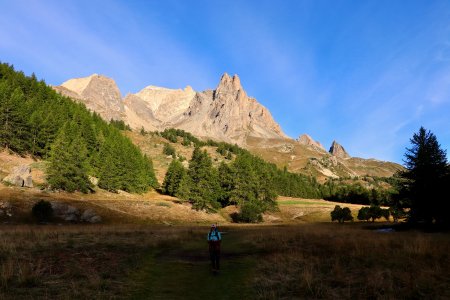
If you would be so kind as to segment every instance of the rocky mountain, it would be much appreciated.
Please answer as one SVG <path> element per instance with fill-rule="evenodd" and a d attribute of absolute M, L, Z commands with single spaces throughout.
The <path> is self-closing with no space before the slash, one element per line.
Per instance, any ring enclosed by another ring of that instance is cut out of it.
<path fill-rule="evenodd" d="M 121 120 L 124 116 L 124 105 L 122 99 L 121 93 L 114 80 L 98 74 L 94 74 L 84 78 L 71 79 L 58 86 L 52 88 L 61 93 L 84 103 L 89 109 L 98 113 L 105 119 L 109 121 L 110 119 Z"/>
<path fill-rule="evenodd" d="M 231 77 L 225 72 L 215 90 L 196 92 L 189 86 L 184 89 L 170 89 L 159 87 L 149 86 L 134 94 L 128 94 L 123 100 L 117 86 L 112 79 L 95 74 L 88 77 L 68 80 L 61 85 L 53 88 L 61 93 L 84 103 L 90 109 L 97 112 L 106 119 L 120 119 L 134 128 L 143 128 L 149 131 L 160 130 L 173 127 L 188 131 L 197 136 L 211 138 L 245 146 L 247 136 L 281 139 L 287 138 L 268 110 L 254 99 L 248 96 L 243 88 L 237 75 Z"/>
<path fill-rule="evenodd" d="M 307 134 L 302 134 L 304 135 L 298 136 L 300 137 L 296 140 L 298 143 L 303 145 L 312 147 L 318 150 L 325 151 L 326 151 L 322 144 L 319 142 L 312 139 L 312 137 Z"/>
<path fill-rule="evenodd" d="M 285 135 L 268 110 L 255 99 L 247 95 L 237 75 L 231 76 L 225 73 L 215 89 L 201 92 L 194 91 L 189 85 L 183 89 L 169 89 L 150 85 L 135 94 L 128 94 L 123 98 L 114 80 L 101 75 L 94 74 L 87 77 L 68 80 L 61 85 L 53 88 L 57 91 L 78 101 L 85 103 L 88 108 L 98 113 L 106 120 L 114 119 L 122 120 L 133 128 L 138 129 L 144 128 L 148 131 L 161 131 L 167 128 L 176 128 L 185 130 L 199 137 L 205 137 L 240 145 L 256 153 L 281 167 L 287 166 L 289 170 L 312 175 L 318 178 L 365 176 L 390 176 L 402 168 L 399 164 L 351 157 L 342 146 L 334 141 L 328 153 L 320 143 L 305 133 L 294 140 Z"/>
<path fill-rule="evenodd" d="M 333 141 L 331 146 L 329 150 L 329 153 L 339 158 L 344 159 L 350 158 L 350 156 L 346 151 L 343 146 L 342 146 L 338 143 L 335 141 Z"/>

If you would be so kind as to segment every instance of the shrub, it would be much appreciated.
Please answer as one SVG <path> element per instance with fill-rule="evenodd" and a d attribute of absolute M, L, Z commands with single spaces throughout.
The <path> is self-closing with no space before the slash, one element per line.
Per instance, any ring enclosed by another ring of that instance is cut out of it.
<path fill-rule="evenodd" d="M 176 155 L 176 151 L 174 147 L 167 143 L 164 144 L 163 153 L 166 155 L 171 155 L 174 159 Z"/>
<path fill-rule="evenodd" d="M 53 209 L 49 201 L 41 200 L 35 204 L 32 209 L 32 214 L 35 219 L 40 222 L 47 222 L 51 220 L 53 216 Z"/>
<path fill-rule="evenodd" d="M 336 205 L 333 211 L 330 213 L 332 221 L 337 221 L 340 223 L 342 223 L 346 221 L 353 221 L 353 217 L 351 214 L 351 210 L 347 207 L 342 208 L 338 205 Z"/>
<path fill-rule="evenodd" d="M 361 221 L 368 221 L 370 219 L 369 212 L 369 207 L 361 207 L 359 211 L 358 212 L 357 219 Z"/>
<path fill-rule="evenodd" d="M 387 220 L 389 220 L 390 213 L 389 209 L 383 209 L 379 207 L 381 206 L 376 205 L 372 205 L 369 207 L 363 207 L 359 210 L 358 215 L 358 220 L 363 220 L 368 221 L 370 218 L 373 223 L 376 219 L 383 217 Z"/>
<path fill-rule="evenodd" d="M 263 220 L 262 215 L 262 210 L 261 205 L 259 205 L 250 201 L 243 203 L 240 208 L 240 212 L 237 218 L 239 222 L 254 223 L 260 222 Z"/>

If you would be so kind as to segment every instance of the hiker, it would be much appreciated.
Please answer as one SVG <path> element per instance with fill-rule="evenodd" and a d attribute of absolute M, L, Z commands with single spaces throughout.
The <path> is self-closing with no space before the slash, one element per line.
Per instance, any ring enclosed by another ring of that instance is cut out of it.
<path fill-rule="evenodd" d="M 207 239 L 209 246 L 209 250 L 212 267 L 213 272 L 214 271 L 218 271 L 219 269 L 220 251 L 221 239 L 221 235 L 217 228 L 217 227 L 214 223 L 211 227 L 207 237 Z"/>

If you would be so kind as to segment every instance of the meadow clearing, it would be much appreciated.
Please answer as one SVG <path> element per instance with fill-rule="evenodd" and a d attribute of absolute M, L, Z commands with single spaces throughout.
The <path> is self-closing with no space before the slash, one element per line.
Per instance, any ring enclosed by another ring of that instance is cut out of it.
<path fill-rule="evenodd" d="M 326 223 L 307 223 L 294 225 L 227 225 L 220 228 L 223 233 L 221 272 L 215 275 L 210 272 L 206 238 L 207 226 L 114 225 L 5 225 L 0 228 L 0 299 L 6 299 L 262 299 L 351 299 L 448 299 L 450 295 L 450 236 L 446 233 L 428 233 L 413 231 L 385 233 L 374 230 L 376 225 L 361 223 L 346 224 Z"/>

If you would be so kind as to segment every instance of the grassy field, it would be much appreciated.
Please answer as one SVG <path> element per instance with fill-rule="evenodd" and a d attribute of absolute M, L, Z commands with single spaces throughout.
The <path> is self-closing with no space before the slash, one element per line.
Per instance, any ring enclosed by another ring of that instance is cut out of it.
<path fill-rule="evenodd" d="M 371 225 L 357 223 L 353 224 L 315 224 L 271 226 L 222 226 L 223 238 L 221 272 L 217 274 L 210 273 L 206 240 L 207 227 L 139 225 L 0 226 L 0 299 L 254 299 L 351 299 L 448 299 L 450 295 L 450 236 L 446 233 L 401 232 L 383 233 L 366 227 Z"/>

